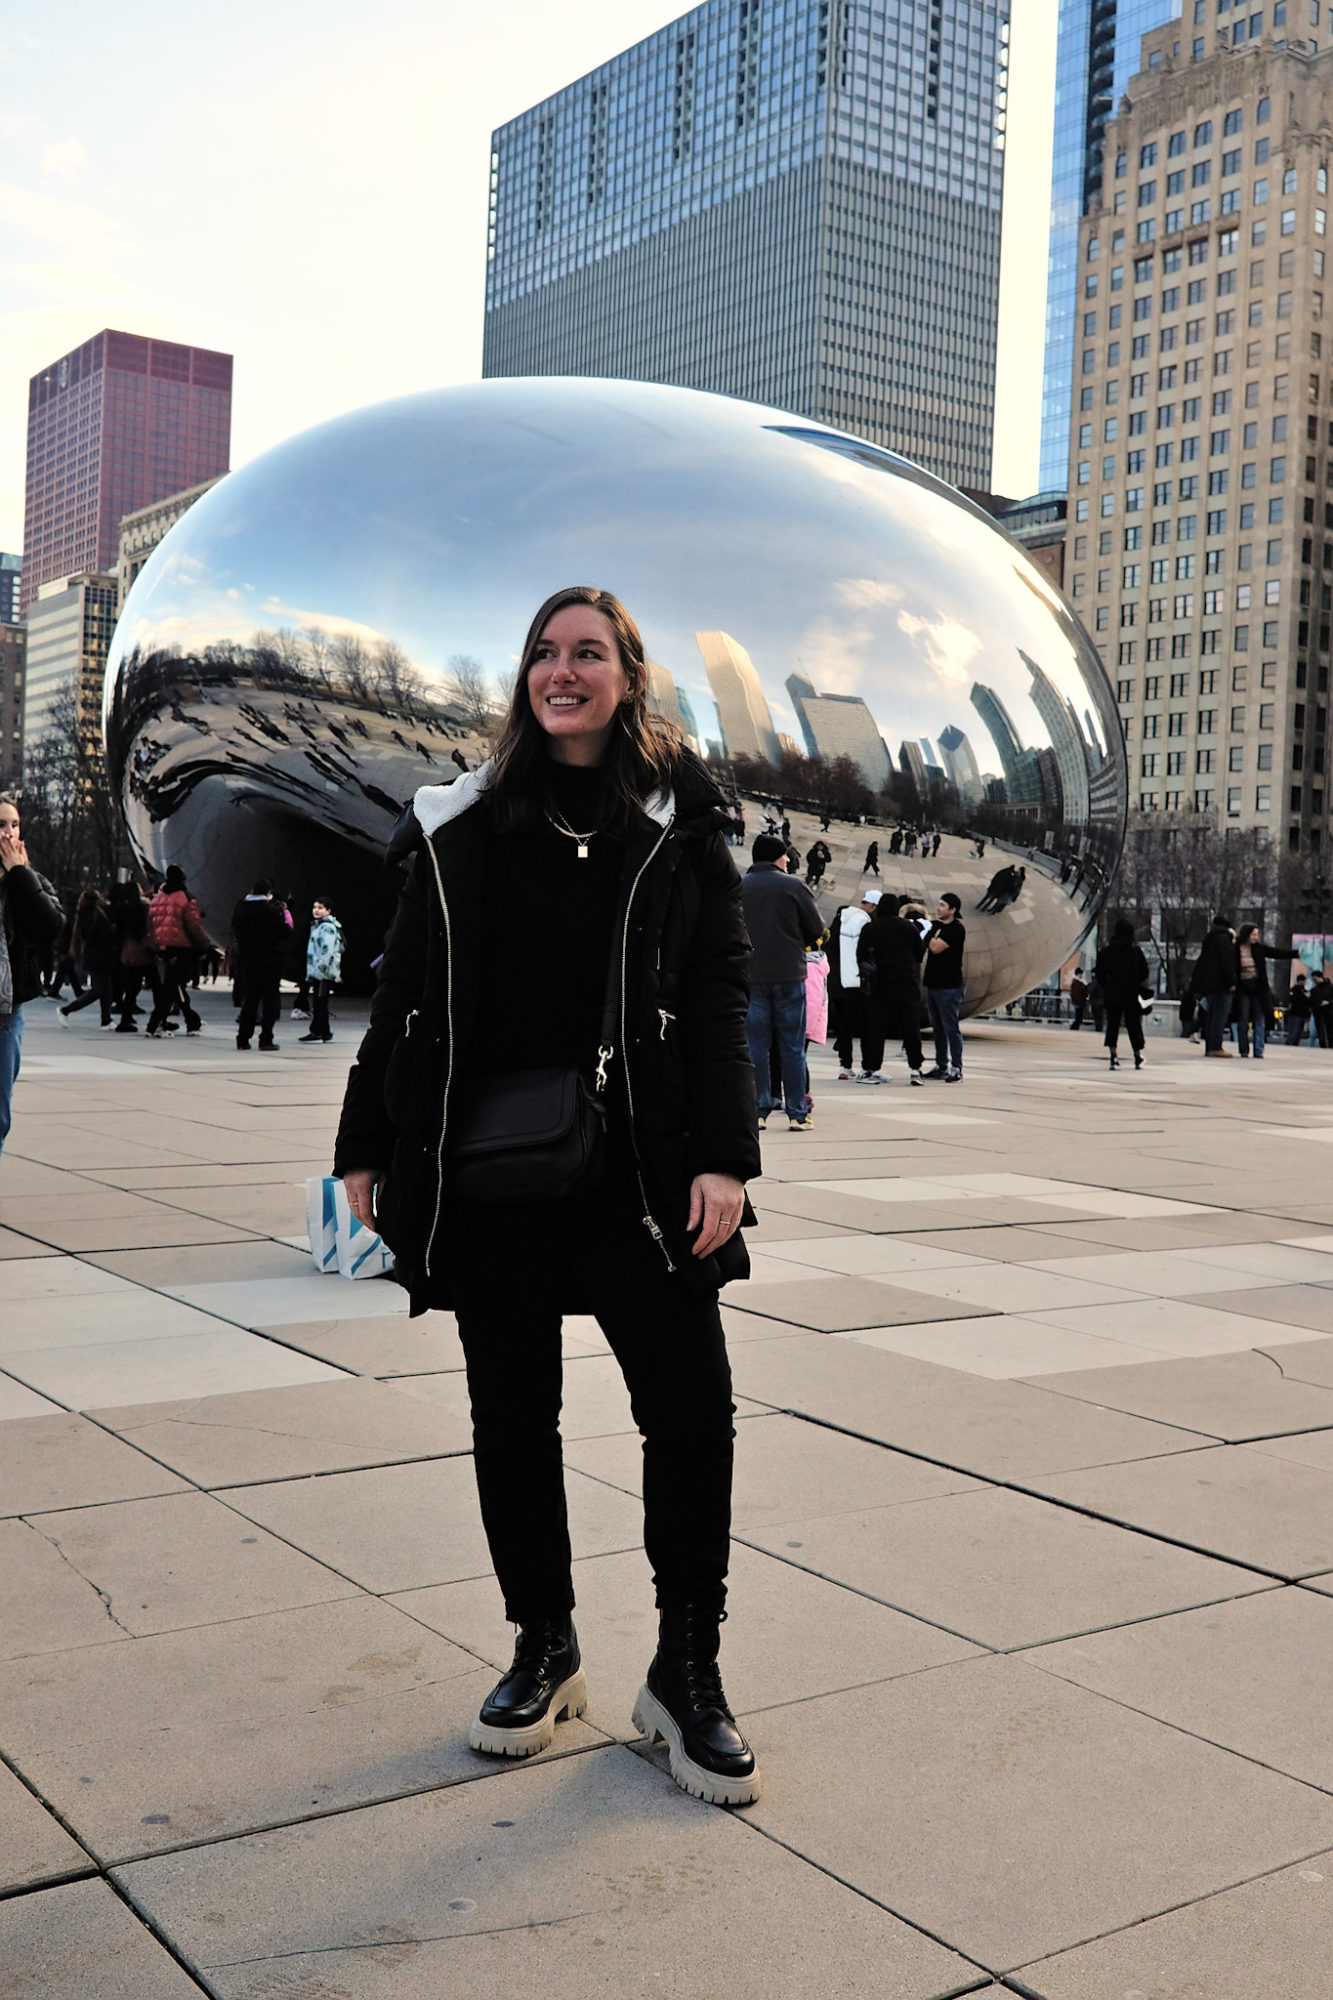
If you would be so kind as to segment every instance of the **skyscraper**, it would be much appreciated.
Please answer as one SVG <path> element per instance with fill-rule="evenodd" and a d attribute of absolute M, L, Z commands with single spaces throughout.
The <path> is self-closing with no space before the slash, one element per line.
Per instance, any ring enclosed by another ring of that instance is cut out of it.
<path fill-rule="evenodd" d="M 1079 271 L 1101 280 L 1095 323 L 1080 350 L 1079 403 L 1070 460 L 1069 592 L 1114 681 L 1129 761 L 1132 800 L 1142 812 L 1199 813 L 1230 827 L 1262 829 L 1289 851 L 1324 849 L 1330 839 L 1327 719 L 1333 591 L 1333 380 L 1326 318 L 1330 152 L 1326 112 L 1333 89 L 1333 45 L 1321 45 L 1307 7 L 1291 25 L 1271 8 L 1221 24 L 1202 1 L 1186 45 L 1171 25 L 1144 37 L 1142 67 L 1106 134 L 1104 184 L 1080 230 Z M 1123 325 L 1102 317 L 1118 305 Z"/>
<path fill-rule="evenodd" d="M 939 731 L 936 739 L 948 776 L 957 789 L 964 803 L 970 805 L 980 803 L 984 796 L 984 789 L 972 747 L 966 734 L 950 723 Z"/>
<path fill-rule="evenodd" d="M 755 399 L 837 426 L 906 453 L 957 484 L 987 487 L 990 474 L 1009 0 L 709 0 L 494 133 L 483 374 L 584 374 L 672 383 Z"/>
<path fill-rule="evenodd" d="M 0 552 L 0 624 L 16 622 L 19 616 L 19 595 L 22 564 L 19 555 Z"/>
<path fill-rule="evenodd" d="M 1090 199 L 1101 189 L 1102 136 L 1130 77 L 1138 71 L 1141 34 L 1180 15 L 1182 0 L 1060 0 L 1058 26 L 1039 486 L 1044 491 L 1062 490 L 1067 476 L 1071 399 L 1080 310 L 1077 249 L 1080 219 Z"/>
<path fill-rule="evenodd" d="M 874 793 L 883 791 L 888 782 L 891 769 L 888 753 L 872 714 L 864 700 L 858 696 L 817 694 L 812 684 L 802 676 L 793 675 L 787 678 L 786 687 L 798 718 L 809 754 L 830 761 L 845 755 L 856 764 L 867 787 Z"/>
<path fill-rule="evenodd" d="M 724 737 L 725 754 L 729 757 L 745 756 L 778 764 L 781 749 L 761 683 L 747 650 L 723 631 L 700 631 L 696 635 Z"/>
<path fill-rule="evenodd" d="M 79 572 L 106 573 L 117 567 L 120 521 L 126 514 L 226 472 L 229 464 L 232 369 L 231 355 L 115 331 L 104 331 L 33 377 L 29 393 L 24 550 L 20 609 L 25 611 L 44 583 Z"/>

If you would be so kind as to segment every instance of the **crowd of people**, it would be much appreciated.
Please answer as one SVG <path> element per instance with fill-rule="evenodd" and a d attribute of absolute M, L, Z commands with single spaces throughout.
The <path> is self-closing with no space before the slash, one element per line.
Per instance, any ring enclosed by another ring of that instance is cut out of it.
<path fill-rule="evenodd" d="M 0 800 L 0 1150 L 10 1129 L 14 1083 L 20 1070 L 24 1006 L 40 999 L 55 1001 L 60 1025 L 96 1007 L 101 1030 L 161 1039 L 183 1030 L 186 1040 L 200 1036 L 205 1024 L 195 1000 L 203 980 L 229 975 L 237 1014 L 236 1047 L 247 1052 L 258 1024 L 260 1050 L 275 1053 L 282 978 L 291 977 L 298 986 L 291 1013 L 309 1022 L 301 1042 L 331 1042 L 330 999 L 342 972 L 342 930 L 327 901 L 315 899 L 304 943 L 290 904 L 276 895 L 270 881 L 258 880 L 232 911 L 226 945 L 214 941 L 180 867 L 171 866 L 152 894 L 135 880 L 118 880 L 105 892 L 87 886 L 68 911 L 53 885 L 32 863 L 22 836 L 19 802 L 8 794 Z"/>

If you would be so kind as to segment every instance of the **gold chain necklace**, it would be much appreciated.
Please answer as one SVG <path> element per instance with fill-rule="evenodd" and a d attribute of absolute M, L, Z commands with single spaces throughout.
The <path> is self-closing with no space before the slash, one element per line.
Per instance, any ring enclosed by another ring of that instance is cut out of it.
<path fill-rule="evenodd" d="M 585 833 L 580 833 L 573 829 L 562 816 L 547 809 L 546 814 L 548 820 L 556 831 L 574 840 L 577 844 L 577 858 L 581 860 L 589 857 L 589 842 L 600 829 L 594 828 Z"/>

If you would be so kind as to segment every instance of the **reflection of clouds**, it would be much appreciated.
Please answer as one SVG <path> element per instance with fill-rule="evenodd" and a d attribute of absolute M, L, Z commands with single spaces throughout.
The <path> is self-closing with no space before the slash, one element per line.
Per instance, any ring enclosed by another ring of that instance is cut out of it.
<path fill-rule="evenodd" d="M 971 665 L 982 650 L 982 641 L 976 633 L 948 614 L 928 619 L 902 609 L 896 620 L 898 628 L 909 640 L 920 643 L 913 648 L 922 654 L 940 680 L 949 686 L 964 690 L 971 685 Z"/>
<path fill-rule="evenodd" d="M 847 604 L 858 609 L 886 607 L 901 602 L 905 593 L 899 585 L 878 579 L 849 577 L 840 579 L 835 586 L 836 594 Z"/>
<path fill-rule="evenodd" d="M 266 617 L 278 619 L 297 630 L 318 632 L 332 638 L 353 638 L 370 645 L 386 644 L 391 636 L 371 625 L 314 610 L 305 610 L 286 605 L 277 596 L 270 596 L 260 607 Z"/>

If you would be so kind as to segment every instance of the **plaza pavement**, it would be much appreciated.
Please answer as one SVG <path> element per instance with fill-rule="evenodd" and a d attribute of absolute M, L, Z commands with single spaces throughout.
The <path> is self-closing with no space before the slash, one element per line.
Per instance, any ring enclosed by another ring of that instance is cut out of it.
<path fill-rule="evenodd" d="M 739 1403 L 733 1613 L 725 1634 L 726 1683 L 763 1762 L 763 1800 L 731 1813 L 686 1798 L 636 1743 L 628 1716 L 654 1635 L 636 1499 L 639 1453 L 615 1367 L 591 1322 L 569 1323 L 565 1437 L 590 1711 L 527 1766 L 499 1766 L 466 1748 L 465 1723 L 510 1650 L 474 1509 L 461 1355 L 448 1314 L 409 1324 L 395 1286 L 316 1277 L 303 1250 L 303 1179 L 324 1166 L 357 1022 L 344 1006 L 335 1044 L 238 1057 L 224 994 L 206 994 L 201 1039 L 146 1044 L 34 1006 L 0 1204 L 0 2000 L 438 2000 L 439 1995 L 912 2000 L 1009 1992 L 1056 2000 L 1328 2000 L 1333 1968 L 1333 1058 L 1307 1049 L 1219 1065 L 1186 1044 L 1150 1041 L 1147 1070 L 1107 1075 L 1092 1035 L 989 1026 L 971 1032 L 963 1087 L 857 1089 L 816 1056 L 814 1132 L 766 1135 L 752 1282 L 725 1295 Z"/>

